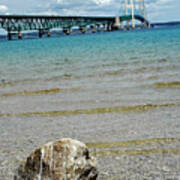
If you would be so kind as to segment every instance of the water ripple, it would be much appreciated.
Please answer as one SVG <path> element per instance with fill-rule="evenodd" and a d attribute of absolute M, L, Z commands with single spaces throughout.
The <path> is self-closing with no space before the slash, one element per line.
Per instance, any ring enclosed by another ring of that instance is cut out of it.
<path fill-rule="evenodd" d="M 155 83 L 152 85 L 158 88 L 180 88 L 180 81 L 176 81 L 172 82 L 163 82 Z"/>
<path fill-rule="evenodd" d="M 36 116 L 49 117 L 53 117 L 69 115 L 73 115 L 88 114 L 97 114 L 114 113 L 120 113 L 135 112 L 140 113 L 145 112 L 152 109 L 162 108 L 169 107 L 173 107 L 180 106 L 180 103 L 176 103 L 177 104 L 151 104 L 132 106 L 114 107 L 101 108 L 89 109 L 70 110 L 57 111 L 41 112 L 31 112 L 12 114 L 6 113 L 2 113 L 1 112 L 0 117 L 14 117 L 12 116 L 19 117 L 25 117 Z"/>

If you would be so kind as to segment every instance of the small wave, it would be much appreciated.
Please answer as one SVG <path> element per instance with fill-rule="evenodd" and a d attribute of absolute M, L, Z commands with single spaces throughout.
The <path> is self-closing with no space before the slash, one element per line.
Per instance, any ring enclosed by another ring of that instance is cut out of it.
<path fill-rule="evenodd" d="M 112 142 L 107 142 L 97 143 L 99 142 L 93 143 L 86 143 L 86 145 L 90 148 L 96 148 L 100 149 L 102 148 L 106 149 L 107 148 L 124 147 L 141 146 L 146 146 L 154 144 L 167 144 L 172 142 L 176 142 L 180 143 L 180 138 L 155 138 L 151 139 L 147 139 L 135 140 L 128 141 Z"/>
<path fill-rule="evenodd" d="M 55 89 L 44 90 L 32 91 L 27 91 L 12 93 L 6 93 L 1 96 L 8 97 L 12 96 L 27 95 L 39 95 L 43 94 L 46 95 L 44 94 L 56 93 L 61 92 L 61 89 L 57 88 Z"/>
<path fill-rule="evenodd" d="M 13 86 L 13 83 L 11 82 L 1 82 L 0 85 L 0 87 Z"/>
<path fill-rule="evenodd" d="M 44 81 L 50 81 L 65 80 L 79 80 L 84 78 L 84 76 L 80 76 L 71 74 L 63 74 L 65 75 L 54 76 L 47 78 L 44 79 Z"/>
<path fill-rule="evenodd" d="M 123 68 L 122 70 L 112 71 L 105 72 L 99 75 L 99 76 L 103 77 L 108 76 L 118 76 L 125 73 L 125 71 Z"/>
<path fill-rule="evenodd" d="M 161 63 L 165 63 L 168 62 L 168 59 L 163 58 L 161 59 L 156 60 Z"/>
<path fill-rule="evenodd" d="M 158 105 L 154 104 L 141 105 L 133 106 L 115 107 L 103 108 L 87 109 L 73 110 L 52 111 L 46 112 L 32 112 L 13 114 L 4 113 L 6 114 L 0 114 L 0 117 L 4 116 L 9 117 L 15 116 L 20 117 L 40 116 L 43 117 L 53 117 L 69 115 L 73 115 L 88 114 L 97 114 L 114 113 L 122 113 L 133 112 L 142 113 L 152 109 L 160 108 L 171 107 L 180 106 L 180 103 L 175 103 L 177 104 L 162 104 Z"/>
<path fill-rule="evenodd" d="M 63 89 L 56 88 L 54 89 L 43 90 L 31 91 L 26 91 L 11 93 L 5 93 L 0 96 L 4 97 L 19 96 L 23 96 L 38 95 L 42 95 L 53 94 L 61 92 L 74 92 L 79 91 L 79 88 Z"/>
<path fill-rule="evenodd" d="M 21 79 L 12 81 L 8 81 L 0 82 L 0 87 L 13 86 L 14 86 L 20 83 L 33 83 L 40 80 L 43 80 L 38 78 L 36 79 L 32 79 L 28 78 L 30 79 Z"/>
<path fill-rule="evenodd" d="M 152 85 L 158 88 L 180 88 L 180 82 L 179 81 L 176 81 L 172 82 L 164 82 L 166 83 L 162 82 L 158 83 L 155 83 Z"/>
<path fill-rule="evenodd" d="M 107 142 L 97 143 L 99 142 L 93 143 L 86 143 L 86 145 L 90 148 L 96 148 L 97 150 L 95 153 L 95 155 L 97 155 L 101 157 L 108 156 L 118 156 L 125 155 L 132 156 L 141 155 L 160 154 L 178 154 L 180 153 L 180 149 L 174 148 L 166 148 L 171 144 L 172 146 L 172 143 L 175 144 L 175 145 L 180 143 L 180 138 L 154 138 L 152 139 L 144 139 L 127 141 L 113 142 Z M 158 147 L 159 144 L 161 148 L 156 148 L 152 149 L 153 146 Z M 118 150 L 117 148 L 124 148 Z"/>
<path fill-rule="evenodd" d="M 153 154 L 180 154 L 180 149 L 176 148 L 172 149 L 170 148 L 168 149 L 150 149 L 146 150 L 148 149 L 138 150 L 116 150 L 100 151 L 96 152 L 95 154 L 101 157 L 108 156 L 125 156 L 123 155 L 134 156 L 141 155 L 143 156 Z"/>
<path fill-rule="evenodd" d="M 154 75 L 147 77 L 148 80 L 153 80 L 158 79 L 158 76 Z"/>

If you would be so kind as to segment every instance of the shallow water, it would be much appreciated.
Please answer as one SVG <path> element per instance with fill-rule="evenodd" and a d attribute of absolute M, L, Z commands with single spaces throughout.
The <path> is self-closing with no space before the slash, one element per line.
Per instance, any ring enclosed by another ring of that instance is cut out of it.
<path fill-rule="evenodd" d="M 105 160 L 112 156 L 112 163 L 116 164 L 115 160 L 113 156 L 122 156 L 141 155 L 146 156 L 150 154 L 177 154 L 170 159 L 177 164 L 175 160 L 180 151 L 180 76 L 180 28 L 171 28 L 169 29 L 139 30 L 128 32 L 117 32 L 67 36 L 39 39 L 5 42 L 7 41 L 0 42 L 0 143 L 2 148 L 0 152 L 1 156 L 0 161 L 3 170 L 0 171 L 0 178 L 8 168 L 9 179 L 15 166 L 12 166 L 18 162 L 36 147 L 51 140 L 66 137 L 75 138 L 88 143 L 96 143 L 90 144 L 93 149 L 105 145 L 104 149 L 98 150 L 99 154 L 102 158 L 107 157 L 103 161 L 102 170 L 115 174 L 116 178 L 121 170 L 104 165 Z M 121 145 L 129 141 L 141 142 L 145 144 L 142 148 L 134 144 L 128 149 L 122 149 Z M 120 158 L 119 164 L 124 160 Z M 146 143 L 152 141 L 152 145 Z M 165 155 L 167 162 L 169 157 Z M 124 175 L 127 175 L 124 169 Z M 106 179 L 114 179 L 112 178 L 106 178 L 102 175 Z M 112 146 L 114 143 L 117 147 Z"/>
<path fill-rule="evenodd" d="M 180 73 L 180 55 L 179 53 L 180 41 L 179 29 L 169 29 L 167 30 L 150 30 L 130 32 L 116 32 L 82 36 L 60 37 L 49 39 L 4 42 L 0 44 L 1 58 L 0 74 L 1 80 L 0 87 L 1 103 L 0 108 L 2 113 L 14 113 L 35 112 L 32 108 L 35 104 L 39 104 L 43 103 L 44 109 L 38 108 L 40 112 L 64 110 L 74 110 L 78 109 L 70 106 L 71 102 L 81 109 L 86 103 L 85 108 L 100 107 L 129 106 L 150 104 L 157 105 L 179 103 Z M 19 108 L 14 109 L 14 103 L 18 101 Z M 22 105 L 27 98 L 28 106 L 26 107 Z M 11 104 L 7 110 L 5 104 Z M 45 102 L 42 102 L 42 96 Z M 53 106 L 54 101 L 57 101 Z"/>

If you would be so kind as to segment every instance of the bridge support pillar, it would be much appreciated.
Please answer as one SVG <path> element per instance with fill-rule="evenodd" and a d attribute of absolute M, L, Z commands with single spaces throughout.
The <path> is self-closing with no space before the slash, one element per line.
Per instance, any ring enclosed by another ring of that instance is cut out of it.
<path fill-rule="evenodd" d="M 95 25 L 91 25 L 92 34 L 93 33 L 97 32 L 96 31 L 96 29 Z"/>
<path fill-rule="evenodd" d="M 132 19 L 132 29 L 135 29 L 135 21 L 136 20 Z"/>
<path fill-rule="evenodd" d="M 124 24 L 122 20 L 120 23 L 121 25 L 120 26 L 121 30 L 124 30 Z"/>
<path fill-rule="evenodd" d="M 116 17 L 115 19 L 115 23 L 114 23 L 113 27 L 115 30 L 119 30 L 121 25 L 120 22 L 120 17 Z"/>
<path fill-rule="evenodd" d="M 21 32 L 18 32 L 18 39 L 22 39 L 22 35 Z"/>
<path fill-rule="evenodd" d="M 148 24 L 144 21 L 144 27 L 147 28 L 148 28 Z"/>
<path fill-rule="evenodd" d="M 82 34 L 86 33 L 87 30 L 86 27 L 81 27 L 79 28 L 81 32 L 82 33 L 84 33 Z"/>
<path fill-rule="evenodd" d="M 107 28 L 107 32 L 108 30 L 109 32 L 113 30 L 112 24 L 108 24 Z"/>
<path fill-rule="evenodd" d="M 97 24 L 97 31 L 100 32 L 101 32 L 101 25 L 99 24 Z"/>
<path fill-rule="evenodd" d="M 127 30 L 130 30 L 129 22 L 128 20 L 126 26 Z"/>
<path fill-rule="evenodd" d="M 12 36 L 11 32 L 8 32 L 8 40 L 12 40 Z"/>
<path fill-rule="evenodd" d="M 39 29 L 39 38 L 42 38 L 43 34 L 43 30 L 41 29 Z"/>
<path fill-rule="evenodd" d="M 149 22 L 148 24 L 148 28 L 151 28 L 151 24 Z"/>
<path fill-rule="evenodd" d="M 103 31 L 106 32 L 107 32 L 107 24 L 103 24 Z"/>
<path fill-rule="evenodd" d="M 50 37 L 51 35 L 51 33 L 48 29 L 47 33 L 47 37 Z"/>
<path fill-rule="evenodd" d="M 71 31 L 71 28 L 66 28 L 68 29 L 63 29 L 63 31 L 66 35 L 70 35 Z"/>

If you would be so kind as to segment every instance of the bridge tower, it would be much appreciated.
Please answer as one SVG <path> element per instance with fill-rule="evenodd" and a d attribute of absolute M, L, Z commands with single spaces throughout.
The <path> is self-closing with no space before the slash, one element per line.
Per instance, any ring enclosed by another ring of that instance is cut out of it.
<path fill-rule="evenodd" d="M 134 1 L 136 0 L 125 0 L 124 7 L 125 5 L 125 14 L 126 16 L 131 15 L 132 17 L 132 28 L 135 28 L 135 6 Z M 127 27 L 129 30 L 129 21 L 127 21 Z"/>
<path fill-rule="evenodd" d="M 139 14 L 145 18 L 146 20 L 146 11 L 145 4 L 144 0 L 139 0 Z"/>
<path fill-rule="evenodd" d="M 120 15 L 123 16 L 131 16 L 132 29 L 133 28 L 135 28 L 135 15 L 139 15 L 143 17 L 145 19 L 146 19 L 146 15 L 145 0 L 121 0 Z M 129 22 L 130 22 L 128 19 L 127 23 L 127 27 L 129 30 Z"/>
<path fill-rule="evenodd" d="M 144 0 L 139 0 L 139 16 L 140 14 L 143 18 L 144 16 L 144 19 L 147 19 L 146 8 L 145 9 L 145 4 Z M 146 22 L 144 22 L 144 26 L 147 26 Z M 149 25 L 150 27 L 150 24 Z"/>

